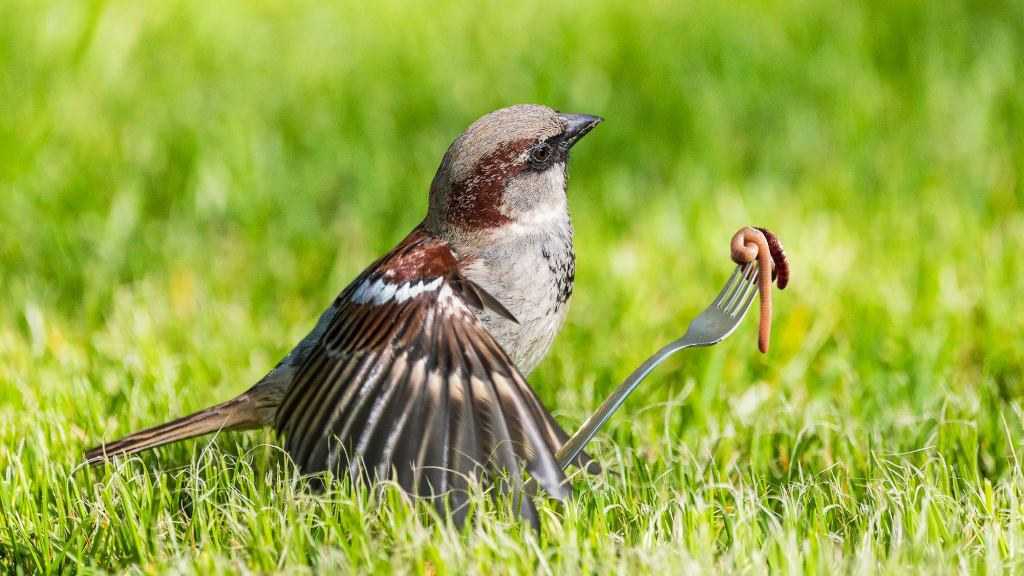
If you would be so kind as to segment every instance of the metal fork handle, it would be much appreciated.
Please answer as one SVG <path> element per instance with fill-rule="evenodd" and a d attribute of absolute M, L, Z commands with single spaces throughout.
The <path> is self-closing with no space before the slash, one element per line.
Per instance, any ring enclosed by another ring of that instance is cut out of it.
<path fill-rule="evenodd" d="M 667 344 L 650 357 L 619 385 L 615 390 L 586 421 L 574 435 L 556 452 L 555 458 L 560 468 L 566 469 L 607 421 L 618 409 L 626 399 L 647 376 L 655 368 L 675 352 L 701 344 L 687 341 L 688 334 L 682 338 Z"/>

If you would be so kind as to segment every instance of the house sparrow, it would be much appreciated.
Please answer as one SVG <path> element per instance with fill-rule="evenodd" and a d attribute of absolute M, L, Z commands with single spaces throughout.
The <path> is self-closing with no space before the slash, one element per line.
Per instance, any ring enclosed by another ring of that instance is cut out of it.
<path fill-rule="evenodd" d="M 553 455 L 568 437 L 523 379 L 546 355 L 565 320 L 574 282 L 573 230 L 566 199 L 568 150 L 603 119 L 592 115 L 562 114 L 542 105 L 518 105 L 492 112 L 473 123 L 448 149 L 432 182 L 427 216 L 398 246 L 359 275 L 320 317 L 312 331 L 254 387 L 230 401 L 88 450 L 85 456 L 89 464 L 213 432 L 274 426 L 285 438 L 285 448 L 304 473 L 325 472 L 394 480 L 409 493 L 435 498 L 438 508 L 448 505 L 461 524 L 469 475 L 491 478 L 504 471 L 519 495 L 522 466 L 554 497 L 566 497 L 571 491 Z M 536 521 L 531 499 L 516 496 L 519 513 Z M 576 464 L 588 468 L 593 462 L 583 454 Z"/>

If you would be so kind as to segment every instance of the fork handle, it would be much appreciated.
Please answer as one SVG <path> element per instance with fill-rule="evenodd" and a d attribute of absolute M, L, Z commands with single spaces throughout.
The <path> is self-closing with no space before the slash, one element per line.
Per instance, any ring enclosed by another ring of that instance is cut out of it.
<path fill-rule="evenodd" d="M 594 436 L 626 399 L 647 376 L 656 367 L 672 354 L 678 351 L 696 345 L 686 341 L 685 335 L 682 339 L 671 342 L 663 347 L 650 357 L 619 385 L 616 389 L 585 422 L 575 434 L 556 452 L 555 458 L 560 468 L 565 469 L 579 455 L 583 448 Z"/>

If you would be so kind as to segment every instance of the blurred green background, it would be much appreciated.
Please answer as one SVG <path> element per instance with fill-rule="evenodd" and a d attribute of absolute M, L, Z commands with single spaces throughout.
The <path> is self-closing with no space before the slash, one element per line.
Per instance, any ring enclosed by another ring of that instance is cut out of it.
<path fill-rule="evenodd" d="M 1020 565 L 1024 534 L 1021 475 L 1024 307 L 1024 3 L 1017 1 L 710 2 L 373 2 L 109 2 L 0 0 L 0 475 L 0 566 L 38 573 L 86 564 L 109 570 L 270 570 L 311 564 L 417 572 L 615 570 L 688 566 L 706 569 L 1001 569 Z M 447 145 L 475 118 L 497 108 L 525 101 L 607 118 L 573 153 L 569 196 L 577 233 L 577 286 L 568 325 L 530 383 L 570 430 L 646 355 L 681 332 L 731 272 L 726 243 L 743 224 L 765 225 L 781 235 L 792 259 L 792 287 L 778 295 L 772 351 L 757 355 L 753 319 L 721 347 L 687 353 L 655 373 L 612 422 L 593 450 L 611 471 L 600 479 L 581 480 L 573 506 L 551 508 L 544 534 L 503 541 L 514 520 L 486 512 L 468 540 L 415 516 L 367 511 L 349 518 L 294 488 L 269 434 L 227 435 L 215 443 L 228 457 L 197 468 L 203 441 L 170 448 L 125 467 L 73 472 L 83 447 L 225 399 L 247 388 L 283 355 L 345 284 L 423 218 L 430 179 Z M 185 513 L 173 487 L 201 477 L 222 507 Z M 243 495 L 226 470 L 245 466 L 257 486 Z M 274 519 L 294 506 L 305 511 L 293 527 Z"/>

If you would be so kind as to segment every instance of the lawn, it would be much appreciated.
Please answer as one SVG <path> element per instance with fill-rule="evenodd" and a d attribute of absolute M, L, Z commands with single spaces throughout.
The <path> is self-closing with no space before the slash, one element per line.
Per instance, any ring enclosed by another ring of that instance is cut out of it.
<path fill-rule="evenodd" d="M 432 2 L 58 1 L 2 0 L 0 4 L 0 571 L 31 574 L 62 572 L 200 573 L 369 571 L 425 574 L 709 572 L 859 573 L 1024 572 L 1024 213 L 1024 3 L 1018 1 L 692 2 Z M 779 233 L 791 254 L 792 285 L 777 296 L 772 350 L 759 355 L 753 317 L 719 347 L 686 351 L 656 371 L 590 447 L 607 471 L 599 477 L 575 476 L 571 502 L 539 502 L 544 528 L 537 534 L 518 523 L 507 502 L 480 497 L 463 532 L 395 493 L 339 483 L 312 493 L 268 432 L 233 433 L 177 445 L 115 465 L 83 470 L 80 454 L 97 442 L 230 398 L 262 376 L 304 333 L 345 284 L 423 218 L 430 180 L 446 147 L 476 116 L 519 101 L 607 118 L 573 153 L 569 198 L 576 226 L 577 282 L 568 325 L 530 382 L 564 425 L 573 430 L 646 355 L 681 333 L 729 275 L 728 239 L 742 224 L 764 225 Z"/>

